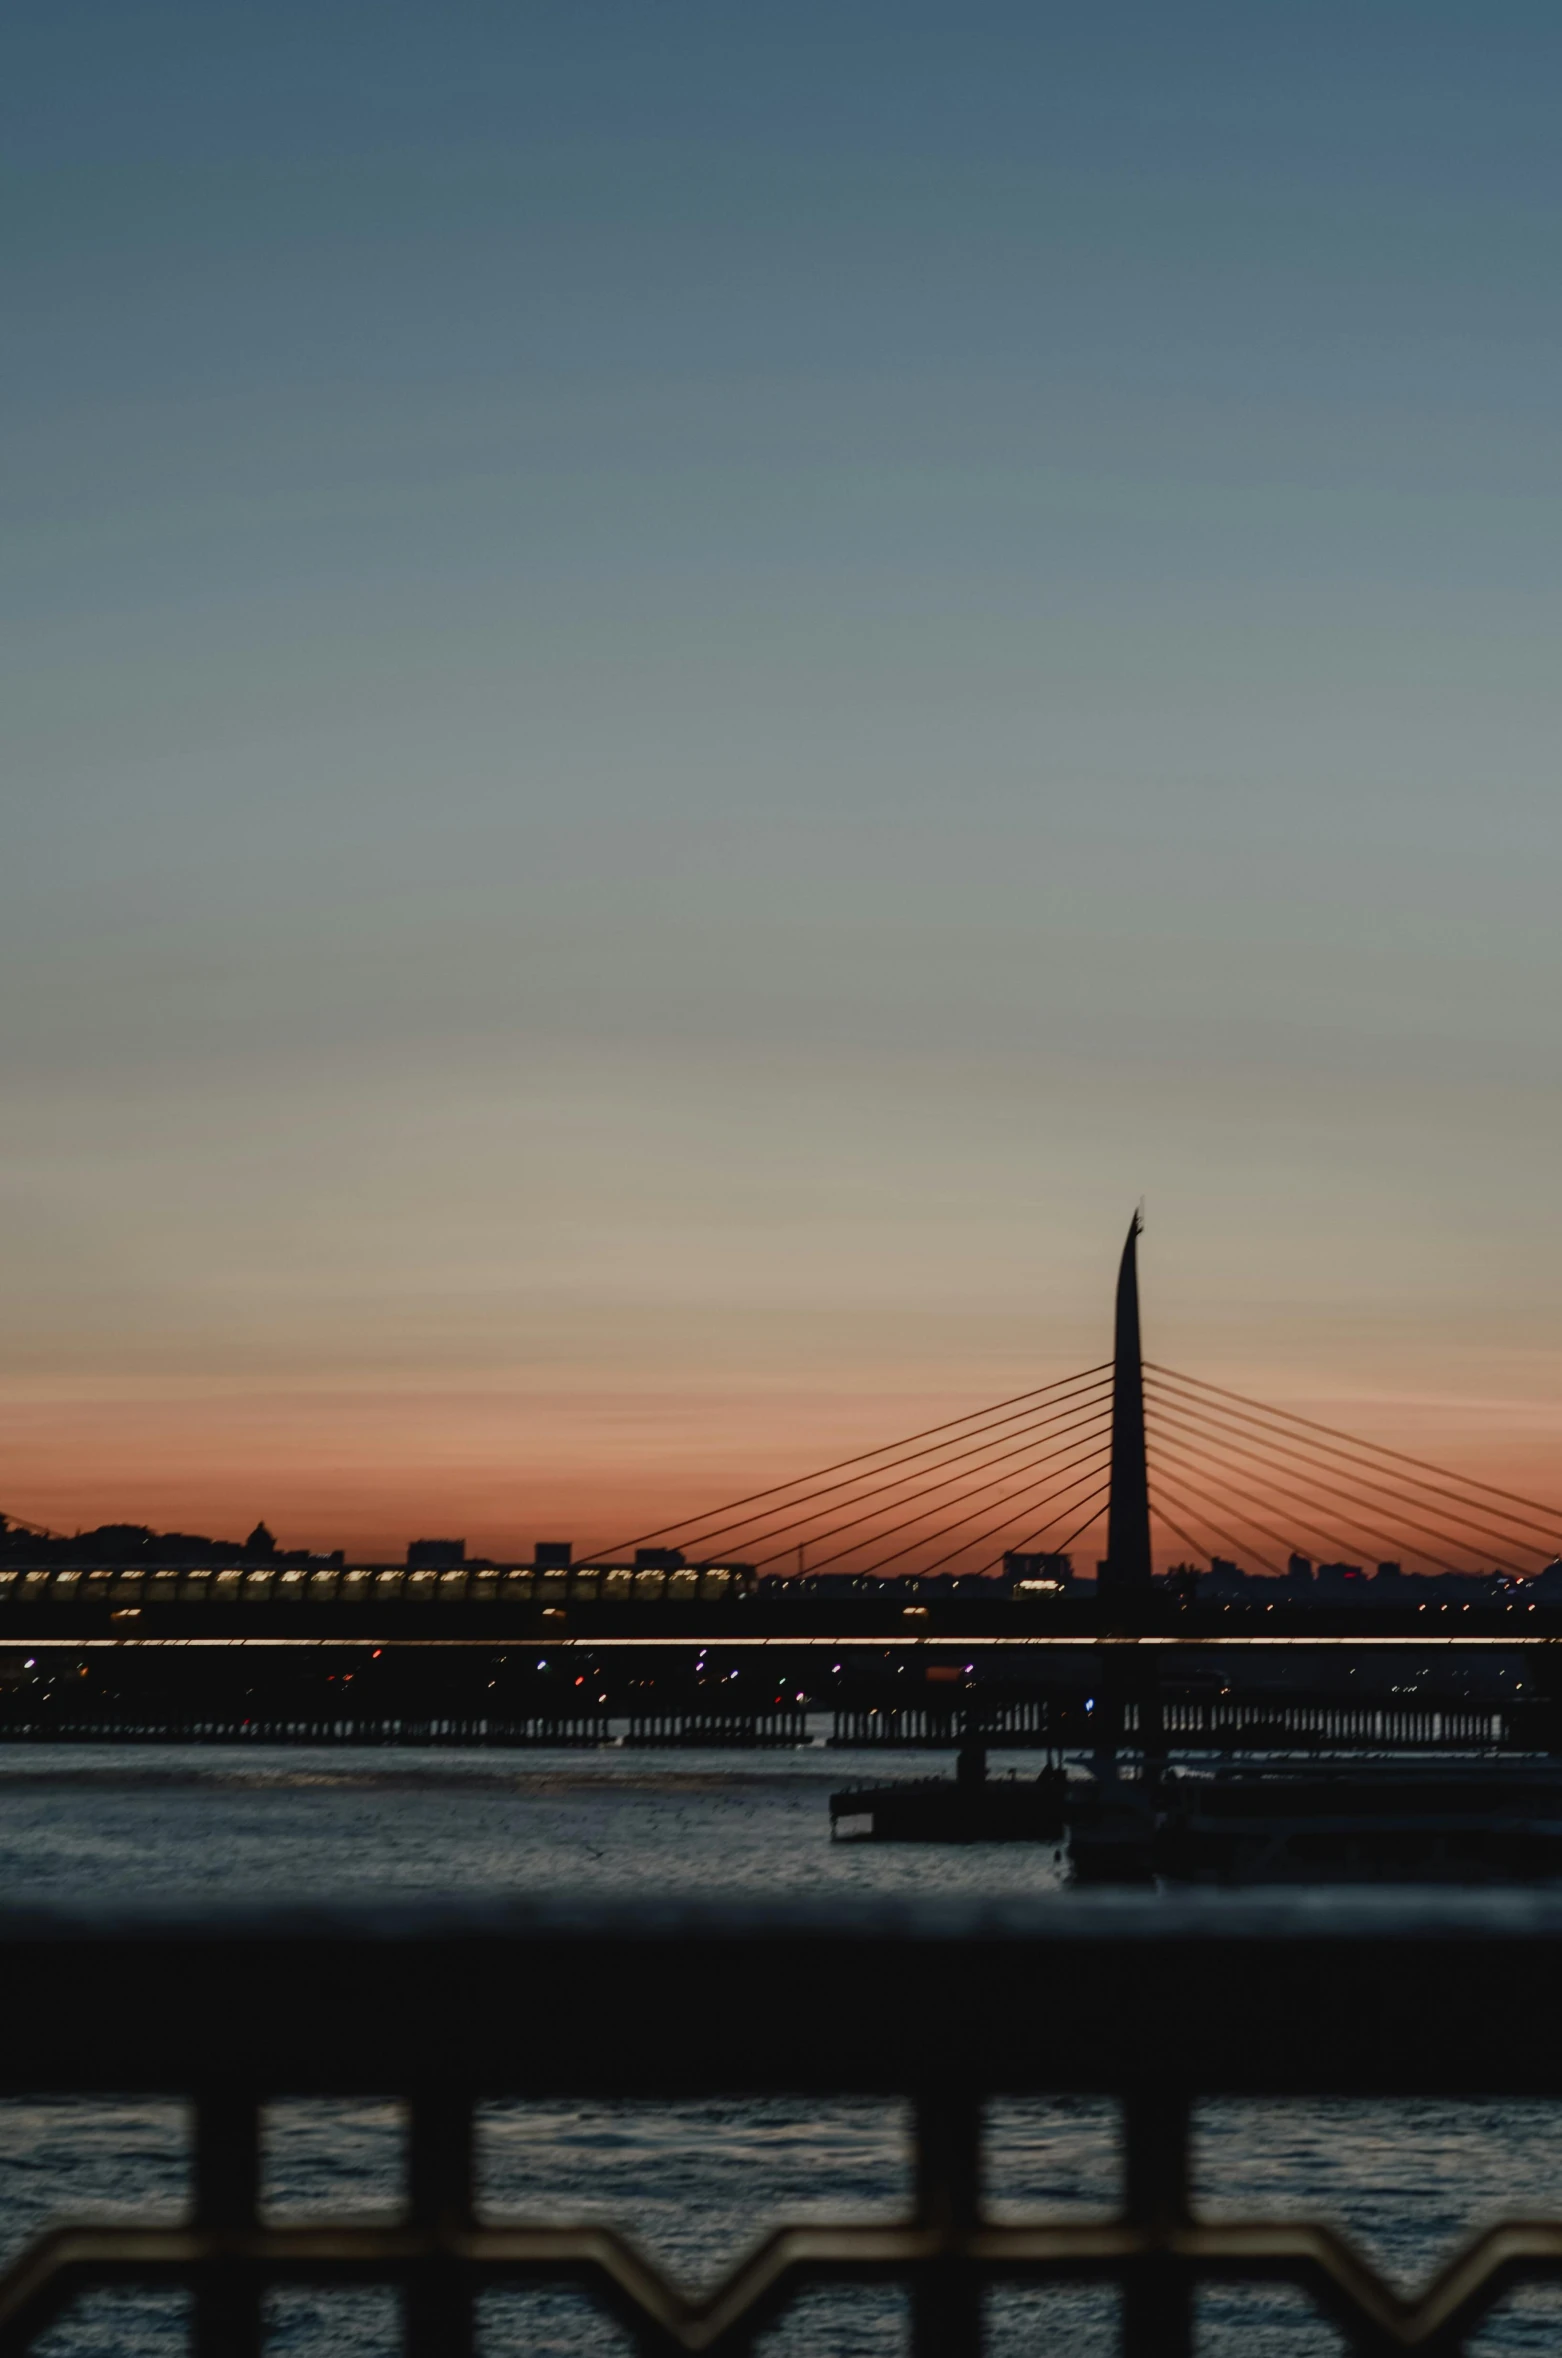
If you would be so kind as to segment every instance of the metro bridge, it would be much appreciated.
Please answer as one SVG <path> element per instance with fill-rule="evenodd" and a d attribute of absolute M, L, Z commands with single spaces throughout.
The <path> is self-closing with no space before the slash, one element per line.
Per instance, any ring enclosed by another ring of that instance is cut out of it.
<path fill-rule="evenodd" d="M 770 1591 L 745 1588 L 729 1569 L 717 1580 L 702 1572 L 683 1596 L 667 1585 L 617 1594 L 590 1568 L 541 1581 L 524 1565 L 424 1577 L 391 1566 L 263 1576 L 198 1569 L 0 1571 L 0 1655 L 7 1649 L 132 1647 L 540 1645 L 594 1651 L 861 1650 L 925 1656 L 965 1650 L 1060 1653 L 1082 1648 L 1196 1649 L 1525 1646 L 1562 1637 L 1562 1598 L 1526 1599 L 1522 1590 L 1478 1600 L 1400 1598 L 1332 1605 L 1277 1598 L 1185 1599 L 1158 1589 L 1126 1602 L 1100 1582 L 1097 1593 L 1037 1597 L 989 1579 L 932 1591 L 913 1576 L 877 1592 L 831 1595 L 791 1580 Z"/>
<path fill-rule="evenodd" d="M 145 1702 L 191 1722 L 207 1699 L 223 1724 L 275 1719 L 290 1692 L 343 1719 L 416 1720 L 419 1691 L 465 1726 L 488 1715 L 517 1729 L 647 1711 L 682 1726 L 806 1709 L 900 1710 L 918 1682 L 1018 1700 L 1091 1682 L 1116 1692 L 1125 1729 L 1154 1684 L 1171 1704 L 1186 1667 L 1215 1651 L 1245 1687 L 1285 1664 L 1390 1661 L 1473 1661 L 1484 1648 L 1530 1663 L 1534 1688 L 1549 1690 L 1551 1642 L 1562 1637 L 1562 1511 L 1144 1361 L 1140 1337 L 1136 1217 L 1122 1251 L 1110 1361 L 573 1561 L 556 1545 L 529 1565 L 139 1564 L 17 1559 L 0 1566 L 0 1728 L 26 1723 L 40 1688 L 100 1699 L 107 1722 Z M 1105 1526 L 1095 1582 L 1075 1581 L 1071 1551 Z M 1155 1524 L 1183 1556 L 1159 1581 L 1151 1568 Z"/>
<path fill-rule="evenodd" d="M 25 1540 L 0 1567 L 0 1649 L 12 1641 L 532 1641 L 612 1645 L 956 1640 L 1044 1646 L 1134 1639 L 1147 1644 L 1401 1639 L 1509 1642 L 1562 1632 L 1562 1510 L 1143 1360 L 1134 1218 L 1120 1263 L 1111 1360 L 572 1561 L 568 1546 L 540 1548 L 533 1564 L 93 1563 L 42 1545 L 29 1563 Z M 1074 1580 L 1072 1550 L 1102 1535 L 1105 1545 L 1093 1584 Z M 1161 1554 L 1182 1559 L 1159 1583 L 1151 1571 L 1154 1526 L 1161 1526 Z"/>

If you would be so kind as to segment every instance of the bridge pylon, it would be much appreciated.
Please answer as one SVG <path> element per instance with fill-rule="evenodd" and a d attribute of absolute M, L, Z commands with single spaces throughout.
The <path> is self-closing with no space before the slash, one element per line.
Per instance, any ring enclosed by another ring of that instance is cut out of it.
<path fill-rule="evenodd" d="M 1108 1532 L 1106 1558 L 1099 1575 L 1101 1594 L 1124 1600 L 1151 1594 L 1152 1572 L 1143 1372 L 1137 1277 L 1136 1247 L 1143 1220 L 1136 1210 L 1122 1253 L 1116 1289 Z"/>

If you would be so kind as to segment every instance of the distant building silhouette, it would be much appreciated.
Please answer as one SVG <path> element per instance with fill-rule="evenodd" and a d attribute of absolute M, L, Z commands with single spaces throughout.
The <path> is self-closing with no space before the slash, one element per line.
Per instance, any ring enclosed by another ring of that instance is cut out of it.
<path fill-rule="evenodd" d="M 464 1539 L 420 1538 L 409 1543 L 406 1555 L 407 1569 L 451 1569 L 464 1565 L 466 1558 L 466 1547 Z"/>
<path fill-rule="evenodd" d="M 85 1559 L 111 1562 L 136 1559 L 144 1553 L 149 1542 L 158 1537 L 148 1526 L 109 1524 L 85 1533 L 78 1533 L 69 1544 L 71 1551 Z M 182 1539 L 185 1535 L 166 1535 Z"/>
<path fill-rule="evenodd" d="M 1211 1559 L 1206 1592 L 1216 1597 L 1240 1598 L 1247 1592 L 1248 1576 L 1244 1569 L 1233 1561 L 1216 1556 Z"/>
<path fill-rule="evenodd" d="M 344 1561 L 343 1550 L 321 1555 L 304 1549 L 283 1551 L 262 1522 L 243 1543 L 184 1532 L 157 1532 L 144 1525 L 111 1523 L 65 1537 L 0 1516 L 0 1561 L 45 1567 L 68 1565 L 85 1569 L 116 1568 L 152 1570 L 219 1569 L 259 1563 L 273 1568 L 341 1565 Z"/>
<path fill-rule="evenodd" d="M 1179 1563 L 1169 1567 L 1164 1578 L 1163 1588 L 1184 1610 L 1196 1603 L 1200 1574 L 1196 1565 Z"/>

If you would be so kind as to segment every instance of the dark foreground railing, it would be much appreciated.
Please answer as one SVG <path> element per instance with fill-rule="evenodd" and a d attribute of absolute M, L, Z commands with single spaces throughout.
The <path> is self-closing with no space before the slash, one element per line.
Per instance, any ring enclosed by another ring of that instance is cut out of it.
<path fill-rule="evenodd" d="M 189 2225 L 62 2226 L 33 2246 L 0 2282 L 0 2353 L 27 2349 L 79 2291 L 108 2284 L 189 2288 L 202 2358 L 258 2352 L 262 2293 L 279 2284 L 398 2286 L 413 2358 L 455 2358 L 472 2349 L 477 2295 L 499 2285 L 579 2286 L 648 2352 L 740 2351 L 808 2285 L 906 2285 L 921 2358 L 960 2358 L 981 2348 L 983 2291 L 998 2283 L 1108 2282 L 1121 2288 L 1124 2346 L 1133 2358 L 1172 2358 L 1190 2347 L 1193 2294 L 1202 2282 L 1257 2281 L 1303 2287 L 1359 2351 L 1455 2352 L 1516 2282 L 1562 2279 L 1562 2220 L 1516 2221 L 1485 2231 L 1416 2299 L 1400 2299 L 1330 2227 L 1304 2222 L 1201 2223 L 1190 2198 L 1189 2109 L 1200 2095 L 1562 2096 L 1562 1901 L 1528 1895 L 1196 1897 L 1097 1895 L 1009 1904 L 527 1905 L 294 1909 L 177 1919 L 75 1911 L 0 1914 L 1 2093 L 159 2091 L 194 2100 L 194 2204 Z M 622 2237 L 599 2226 L 484 2225 L 474 2209 L 473 2108 L 493 2097 L 662 2098 L 848 2094 L 911 2098 L 916 2200 L 904 2224 L 816 2224 L 772 2233 L 709 2299 L 688 2301 Z M 258 2219 L 260 2106 L 270 2098 L 316 2093 L 399 2095 L 407 2101 L 407 2216 L 398 2224 L 265 2227 Z M 984 2098 L 1106 2091 L 1123 2106 L 1121 2214 L 1107 2223 L 994 2224 L 981 2205 Z"/>

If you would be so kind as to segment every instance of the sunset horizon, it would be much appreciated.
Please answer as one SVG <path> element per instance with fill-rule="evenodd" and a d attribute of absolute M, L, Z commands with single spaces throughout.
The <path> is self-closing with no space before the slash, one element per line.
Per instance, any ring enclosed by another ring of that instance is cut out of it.
<path fill-rule="evenodd" d="M 262 1519 L 285 1545 L 398 1562 L 413 1538 L 458 1535 L 473 1558 L 526 1561 L 536 1540 L 565 1538 L 585 1562 L 693 1518 L 723 1499 L 786 1483 L 819 1465 L 973 1413 L 982 1401 L 1044 1386 L 1073 1372 L 1049 1360 L 989 1359 L 966 1337 L 966 1387 L 924 1363 L 866 1372 L 853 1388 L 836 1357 L 831 1382 L 802 1386 L 789 1368 L 707 1367 L 708 1390 L 676 1387 L 653 1370 L 637 1388 L 599 1389 L 586 1369 L 522 1380 L 493 1369 L 486 1385 L 432 1388 L 410 1376 L 394 1389 L 325 1382 L 260 1389 L 218 1375 L 190 1390 L 175 1376 L 127 1381 L 111 1402 L 64 1384 L 11 1404 L 8 1448 L 18 1476 L 30 1460 L 37 1476 L 25 1497 L 7 1496 L 0 1513 L 67 1533 L 116 1523 L 235 1539 Z M 1190 1370 L 1205 1382 L 1514 1493 L 1547 1499 L 1555 1459 L 1556 1401 L 1394 1385 L 1385 1367 L 1376 1383 L 1348 1388 L 1319 1381 L 1319 1372 L 1232 1354 Z M 1156 1563 L 1168 1565 L 1189 1553 L 1156 1518 Z M 1155 1335 L 1159 1276 L 1150 1238 L 1148 1331 Z M 1100 1529 L 1087 1524 L 1079 1572 L 1090 1577 Z M 1088 1323 L 1073 1305 L 1066 1331 L 1083 1339 Z"/>

